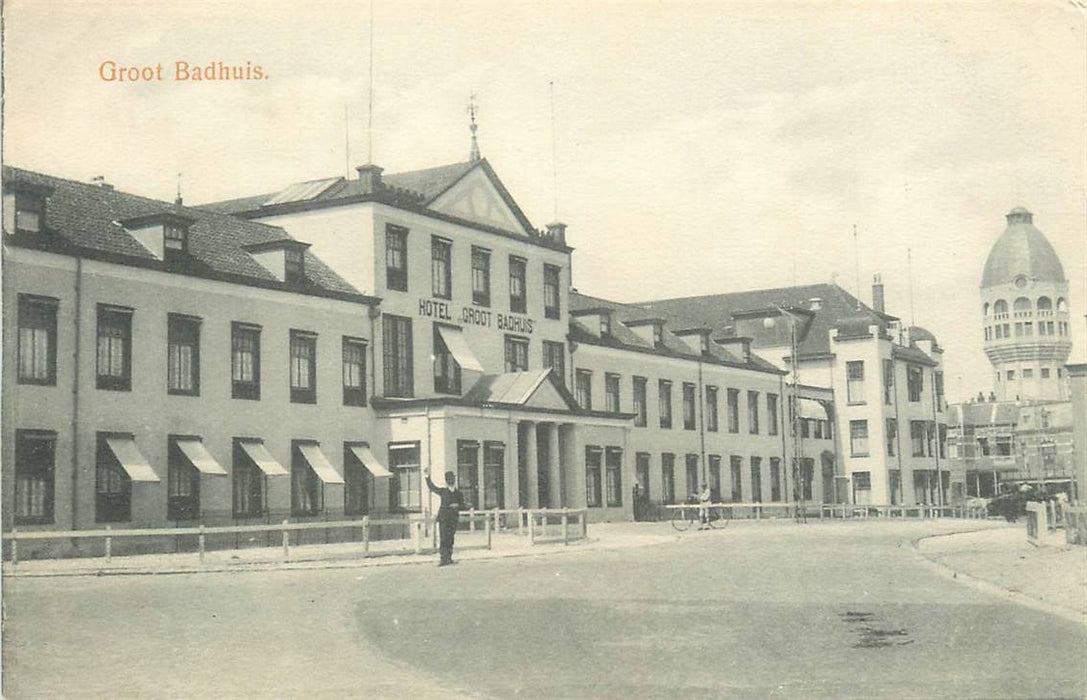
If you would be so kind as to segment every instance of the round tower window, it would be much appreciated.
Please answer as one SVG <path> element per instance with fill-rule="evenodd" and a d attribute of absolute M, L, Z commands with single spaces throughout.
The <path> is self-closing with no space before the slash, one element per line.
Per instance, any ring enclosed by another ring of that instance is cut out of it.
<path fill-rule="evenodd" d="M 1027 286 L 1028 281 L 1026 276 L 1020 275 L 1015 278 L 1014 282 L 1015 286 L 1019 288 L 1023 288 Z"/>

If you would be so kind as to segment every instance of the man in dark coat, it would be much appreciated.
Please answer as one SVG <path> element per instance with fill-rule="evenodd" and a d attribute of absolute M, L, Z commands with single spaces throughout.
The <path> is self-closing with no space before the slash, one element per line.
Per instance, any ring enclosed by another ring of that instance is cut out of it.
<path fill-rule="evenodd" d="M 448 470 L 445 474 L 446 487 L 439 487 L 432 481 L 428 470 L 425 476 L 428 489 L 440 497 L 440 505 L 437 515 L 440 539 L 440 559 L 439 566 L 453 565 L 452 553 L 457 525 L 459 520 L 459 512 L 463 501 L 461 493 L 455 485 L 456 474 Z"/>

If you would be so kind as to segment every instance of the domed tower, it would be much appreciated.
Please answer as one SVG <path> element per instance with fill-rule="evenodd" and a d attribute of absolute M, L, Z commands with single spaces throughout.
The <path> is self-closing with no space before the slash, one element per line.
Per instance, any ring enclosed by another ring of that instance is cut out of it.
<path fill-rule="evenodd" d="M 1061 262 L 1045 235 L 1034 226 L 1032 213 L 1018 206 L 1006 216 L 1007 226 L 989 253 L 980 284 L 984 325 L 984 349 L 994 369 L 994 391 L 999 400 L 1064 399 L 1067 393 L 1063 370 L 1072 346 L 1069 328 L 1068 285 Z"/>

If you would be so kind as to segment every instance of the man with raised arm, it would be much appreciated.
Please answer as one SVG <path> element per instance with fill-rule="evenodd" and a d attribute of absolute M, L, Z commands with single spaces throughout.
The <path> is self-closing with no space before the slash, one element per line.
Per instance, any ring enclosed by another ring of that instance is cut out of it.
<path fill-rule="evenodd" d="M 439 487 L 430 479 L 430 472 L 429 467 L 425 474 L 426 483 L 430 491 L 438 495 L 440 499 L 440 505 L 436 519 L 439 527 L 440 545 L 440 558 L 439 567 L 453 564 L 452 556 L 455 534 L 459 519 L 459 513 L 462 503 L 462 496 L 460 490 L 455 486 L 456 478 L 455 472 L 449 471 L 445 472 L 446 487 Z"/>

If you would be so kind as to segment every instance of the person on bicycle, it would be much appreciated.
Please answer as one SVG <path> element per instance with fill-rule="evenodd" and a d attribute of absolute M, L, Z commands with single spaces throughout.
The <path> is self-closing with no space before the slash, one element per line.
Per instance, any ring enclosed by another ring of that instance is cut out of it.
<path fill-rule="evenodd" d="M 712 493 L 707 484 L 702 482 L 698 495 L 699 509 L 700 530 L 707 529 L 710 527 L 709 522 L 709 505 L 712 500 Z"/>

